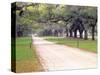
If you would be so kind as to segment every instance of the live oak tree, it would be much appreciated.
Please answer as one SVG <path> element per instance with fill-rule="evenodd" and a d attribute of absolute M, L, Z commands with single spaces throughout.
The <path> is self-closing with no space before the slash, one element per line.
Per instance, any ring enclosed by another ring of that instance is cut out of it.
<path fill-rule="evenodd" d="M 88 39 L 88 30 L 91 30 L 92 40 L 96 39 L 95 38 L 95 33 L 97 29 L 96 30 L 97 25 L 96 27 L 97 21 L 97 9 L 96 7 L 82 6 L 73 6 L 67 5 L 69 6 L 56 4 L 55 5 L 53 4 L 47 4 L 31 3 L 17 3 L 16 6 L 17 4 L 16 10 L 17 22 L 18 24 L 16 25 L 30 25 L 32 26 L 32 30 L 34 31 L 38 31 L 38 29 L 41 31 L 50 32 L 55 30 L 55 32 L 61 32 L 61 29 L 65 29 L 65 31 L 66 35 L 72 37 L 77 38 L 77 32 L 78 30 L 80 34 L 80 38 L 83 38 L 83 31 L 84 33 L 84 39 Z M 74 32 L 74 37 L 73 35 Z"/>

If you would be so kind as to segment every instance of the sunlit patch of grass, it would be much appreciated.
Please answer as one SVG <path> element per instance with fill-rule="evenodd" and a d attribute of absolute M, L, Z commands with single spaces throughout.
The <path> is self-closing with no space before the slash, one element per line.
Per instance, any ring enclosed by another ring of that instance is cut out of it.
<path fill-rule="evenodd" d="M 37 57 L 35 46 L 32 45 L 32 42 L 31 37 L 18 37 L 20 38 L 16 38 L 16 72 L 25 72 L 38 71 L 42 71 L 43 70 L 42 66 L 39 61 L 38 56 Z"/>
<path fill-rule="evenodd" d="M 71 37 L 61 38 L 57 37 L 59 38 L 55 37 L 45 37 L 46 40 L 54 42 L 58 44 L 67 45 L 73 47 L 77 47 L 81 49 L 87 50 L 88 51 L 97 52 L 97 41 L 95 39 L 94 41 L 90 39 L 86 40 L 82 39 L 70 38 Z"/>

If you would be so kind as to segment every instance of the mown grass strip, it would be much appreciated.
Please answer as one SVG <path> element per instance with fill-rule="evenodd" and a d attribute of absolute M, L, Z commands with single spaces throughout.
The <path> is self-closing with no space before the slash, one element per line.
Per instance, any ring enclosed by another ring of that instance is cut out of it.
<path fill-rule="evenodd" d="M 82 39 L 71 38 L 69 37 L 63 38 L 61 38 L 57 37 L 59 38 L 55 37 L 45 37 L 46 40 L 54 42 L 58 44 L 67 45 L 73 47 L 77 47 L 81 49 L 93 52 L 97 52 L 97 41 L 96 40 L 94 41 L 90 39 L 86 40 Z"/>
<path fill-rule="evenodd" d="M 16 72 L 25 72 L 38 71 L 43 71 L 43 68 L 40 62 L 36 53 L 36 51 L 35 47 L 32 43 L 31 37 L 18 37 L 20 38 L 16 38 Z"/>

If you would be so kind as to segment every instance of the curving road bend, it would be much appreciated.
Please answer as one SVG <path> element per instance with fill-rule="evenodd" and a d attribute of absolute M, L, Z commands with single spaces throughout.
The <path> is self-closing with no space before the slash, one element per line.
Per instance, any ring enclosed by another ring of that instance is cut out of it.
<path fill-rule="evenodd" d="M 74 48 L 62 45 L 54 44 L 56 43 L 50 42 L 49 41 L 42 39 L 44 38 L 36 37 L 32 36 L 33 44 L 35 45 L 37 54 L 38 54 L 40 61 L 45 71 L 49 71 L 62 70 L 78 69 L 83 69 L 96 68 L 97 66 L 97 54 L 95 53 L 84 51 L 77 48 Z"/>

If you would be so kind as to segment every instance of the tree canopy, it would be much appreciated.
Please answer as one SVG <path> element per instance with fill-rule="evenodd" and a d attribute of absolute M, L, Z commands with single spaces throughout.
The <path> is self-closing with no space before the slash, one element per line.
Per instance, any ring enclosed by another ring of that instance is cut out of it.
<path fill-rule="evenodd" d="M 47 26 L 52 27 L 52 25 L 56 25 L 60 27 L 69 27 L 66 25 L 72 25 L 69 23 L 74 23 L 74 21 L 78 18 L 80 18 L 82 20 L 82 24 L 84 24 L 85 31 L 86 30 L 94 26 L 94 28 L 97 24 L 97 9 L 96 7 L 86 6 L 76 6 L 66 5 L 60 4 L 62 5 L 56 4 L 51 4 L 35 3 L 25 3 L 20 2 L 16 3 L 16 16 L 17 24 L 20 25 L 31 25 L 33 28 L 33 30 L 42 29 L 46 27 Z"/>

